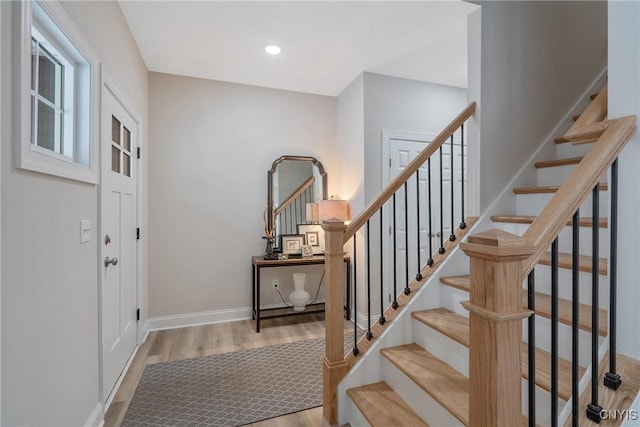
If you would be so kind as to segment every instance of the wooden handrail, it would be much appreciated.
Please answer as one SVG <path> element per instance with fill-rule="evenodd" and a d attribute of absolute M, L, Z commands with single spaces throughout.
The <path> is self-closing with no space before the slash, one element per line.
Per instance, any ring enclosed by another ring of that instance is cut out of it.
<path fill-rule="evenodd" d="M 595 187 L 603 174 L 607 171 L 613 162 L 636 131 L 636 116 L 628 116 L 618 119 L 607 121 L 607 128 L 599 139 L 543 210 L 528 228 L 523 236 L 527 244 L 535 248 L 535 252 L 523 264 L 523 272 L 526 277 L 534 266 L 539 258 L 548 248 L 585 199 Z"/>
<path fill-rule="evenodd" d="M 475 111 L 476 103 L 472 101 L 461 113 L 452 120 L 450 124 L 441 131 L 424 150 L 423 150 L 385 187 L 377 198 L 362 212 L 353 220 L 347 228 L 344 235 L 344 243 L 346 244 L 355 234 L 380 208 L 427 160 L 427 159 L 432 156 L 464 122 L 470 118 Z"/>
<path fill-rule="evenodd" d="M 603 120 L 607 117 L 608 107 L 608 87 L 606 84 L 585 110 L 571 127 L 564 135 L 567 140 L 583 142 L 586 140 L 594 140 L 598 138 L 599 134 L 597 133 L 598 129 L 591 128 L 589 132 L 590 125 Z"/>
<path fill-rule="evenodd" d="M 314 183 L 314 177 L 312 176 L 300 185 L 297 189 L 293 191 L 291 195 L 287 197 L 283 203 L 279 207 L 274 209 L 274 217 L 278 215 L 281 211 L 285 209 L 301 194 Z"/>

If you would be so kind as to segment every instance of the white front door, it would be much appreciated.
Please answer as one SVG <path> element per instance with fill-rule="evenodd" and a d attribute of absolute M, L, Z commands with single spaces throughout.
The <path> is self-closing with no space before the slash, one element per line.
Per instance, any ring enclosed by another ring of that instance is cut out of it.
<path fill-rule="evenodd" d="M 136 198 L 137 178 L 136 155 L 138 132 L 137 122 L 111 91 L 106 84 L 102 91 L 101 178 L 101 264 L 101 328 L 103 397 L 106 402 L 135 348 L 137 340 L 136 245 L 136 227 L 137 207 Z"/>
<path fill-rule="evenodd" d="M 407 185 L 396 192 L 396 236 L 396 265 L 393 269 L 393 239 L 386 239 L 388 266 L 388 278 L 385 291 L 389 301 L 393 301 L 393 287 L 394 273 L 397 284 L 397 292 L 401 292 L 405 285 L 415 277 L 419 270 L 451 235 L 451 146 L 449 141 L 443 145 L 442 160 L 438 151 L 431 157 L 430 170 L 427 162 L 420 167 L 418 185 L 415 174 L 408 180 Z M 383 173 L 383 187 L 397 175 L 430 143 L 434 135 L 389 131 L 383 133 L 383 145 L 386 156 L 385 161 L 386 173 Z M 454 231 L 461 220 L 461 200 L 460 181 L 462 177 L 460 154 L 460 140 L 454 137 L 454 201 L 453 205 L 454 219 Z M 392 204 L 388 202 L 384 221 L 389 231 L 389 236 L 393 236 Z M 418 224 L 418 207 L 419 209 L 419 227 L 420 233 L 419 264 L 416 249 L 418 243 L 418 237 L 415 231 Z M 431 202 L 431 212 L 429 212 L 429 194 Z M 405 188 L 408 195 L 405 203 Z M 415 202 L 419 199 L 419 205 Z"/>

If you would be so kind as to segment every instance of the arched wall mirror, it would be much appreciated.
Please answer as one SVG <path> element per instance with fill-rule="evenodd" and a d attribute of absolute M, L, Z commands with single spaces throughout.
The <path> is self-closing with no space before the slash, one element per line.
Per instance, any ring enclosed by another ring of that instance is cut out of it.
<path fill-rule="evenodd" d="M 316 158 L 308 156 L 295 156 L 285 155 L 274 161 L 271 168 L 268 172 L 268 191 L 267 226 L 274 237 L 274 248 L 279 248 L 281 235 L 297 234 L 297 224 L 306 224 L 312 220 L 306 216 L 306 203 L 314 203 L 327 198 L 327 175 L 322 164 Z"/>

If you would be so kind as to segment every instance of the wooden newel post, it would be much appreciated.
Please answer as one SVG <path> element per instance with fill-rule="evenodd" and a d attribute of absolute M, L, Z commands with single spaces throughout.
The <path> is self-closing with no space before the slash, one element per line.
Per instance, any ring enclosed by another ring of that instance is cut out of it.
<path fill-rule="evenodd" d="M 523 261 L 533 254 L 533 248 L 526 245 L 524 238 L 499 230 L 494 229 L 468 237 L 467 243 L 462 243 L 461 248 L 470 258 L 470 301 L 461 303 L 470 313 L 469 380 L 469 426 L 485 426 L 508 427 L 518 426 L 522 424 L 521 373 L 522 320 L 533 313 L 523 308 Z"/>
<path fill-rule="evenodd" d="M 323 416 L 330 425 L 337 423 L 337 387 L 348 371 L 348 366 L 344 358 L 344 327 L 343 323 L 345 279 L 344 272 L 344 258 L 343 239 L 346 226 L 342 221 L 334 220 L 324 221 L 322 228 L 325 232 L 325 341 L 326 349 L 323 361 Z"/>

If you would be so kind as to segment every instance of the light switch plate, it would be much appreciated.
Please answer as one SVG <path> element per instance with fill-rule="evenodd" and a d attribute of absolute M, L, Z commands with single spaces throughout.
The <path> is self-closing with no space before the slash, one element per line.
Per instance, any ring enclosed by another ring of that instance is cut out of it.
<path fill-rule="evenodd" d="M 84 243 L 90 241 L 91 239 L 91 225 L 90 220 L 81 220 L 80 223 L 80 243 Z"/>

